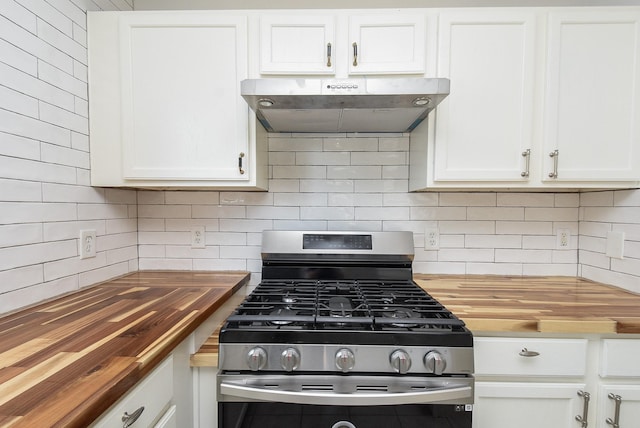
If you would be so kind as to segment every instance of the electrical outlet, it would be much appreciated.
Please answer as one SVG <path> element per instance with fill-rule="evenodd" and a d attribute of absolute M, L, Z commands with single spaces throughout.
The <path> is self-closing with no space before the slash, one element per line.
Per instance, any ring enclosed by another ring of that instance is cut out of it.
<path fill-rule="evenodd" d="M 432 228 L 425 231 L 425 250 L 434 250 L 439 248 L 439 230 L 436 228 Z"/>
<path fill-rule="evenodd" d="M 191 229 L 191 248 L 206 248 L 205 237 L 205 226 L 196 226 Z"/>
<path fill-rule="evenodd" d="M 571 234 L 570 229 L 558 229 L 556 235 L 556 249 L 565 250 L 570 248 Z"/>
<path fill-rule="evenodd" d="M 606 250 L 605 252 L 606 256 L 614 258 L 623 259 L 624 257 L 624 244 L 625 236 L 624 232 L 614 232 L 612 231 L 607 233 L 606 244 Z"/>
<path fill-rule="evenodd" d="M 96 257 L 96 229 L 88 229 L 86 230 L 80 230 L 79 250 L 80 258 L 81 259 Z"/>

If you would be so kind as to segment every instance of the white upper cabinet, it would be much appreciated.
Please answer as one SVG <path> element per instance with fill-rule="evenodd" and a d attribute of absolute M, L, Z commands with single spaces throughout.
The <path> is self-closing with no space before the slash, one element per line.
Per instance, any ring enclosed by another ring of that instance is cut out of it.
<path fill-rule="evenodd" d="M 427 125 L 423 123 L 411 135 L 410 190 L 433 190 L 445 188 L 506 188 L 548 190 L 563 188 L 621 188 L 638 186 L 640 177 L 640 7 L 613 8 L 512 8 L 446 9 L 440 11 L 438 37 L 438 76 L 451 78 L 451 93 L 438 107 Z"/>
<path fill-rule="evenodd" d="M 527 164 L 532 142 L 534 90 L 535 84 L 536 42 L 535 37 L 536 15 L 527 11 L 490 9 L 469 11 L 446 10 L 441 13 L 439 23 L 438 52 L 438 75 L 451 79 L 451 94 L 437 108 L 434 180 L 456 181 L 475 180 L 504 181 L 528 181 Z"/>
<path fill-rule="evenodd" d="M 335 71 L 335 17 L 331 15 L 317 15 L 305 16 L 290 15 L 286 16 L 278 15 L 263 15 L 260 19 L 260 74 L 308 74 L 333 75 Z"/>
<path fill-rule="evenodd" d="M 288 15 L 276 14 L 264 14 L 260 16 L 260 55 L 259 73 L 265 75 L 277 74 L 284 75 L 322 75 L 344 77 L 349 75 L 382 74 L 424 74 L 426 67 L 426 54 L 425 49 L 427 37 L 426 30 L 427 15 L 425 11 L 413 14 L 390 11 L 385 13 L 367 15 L 344 13 L 333 15 L 300 13 Z"/>
<path fill-rule="evenodd" d="M 426 18 L 424 12 L 411 15 L 390 13 L 386 15 L 357 15 L 349 17 L 349 42 L 351 55 L 348 62 L 350 75 L 367 74 L 423 74 L 425 70 Z"/>
<path fill-rule="evenodd" d="M 544 109 L 544 152 L 547 158 L 543 176 L 544 181 L 622 181 L 639 180 L 640 174 L 640 11 L 625 9 L 620 10 L 602 9 L 583 11 L 575 10 L 554 12 L 549 13 L 547 73 Z M 558 156 L 548 156 L 556 151 Z"/>
<path fill-rule="evenodd" d="M 240 94 L 240 81 L 247 76 L 247 18 L 243 16 L 202 13 L 148 13 L 92 14 L 89 29 L 90 50 L 91 132 L 92 185 L 104 186 L 169 187 L 259 188 L 266 184 L 261 169 L 266 171 L 266 160 L 256 158 L 262 154 L 256 143 L 259 130 Z"/>

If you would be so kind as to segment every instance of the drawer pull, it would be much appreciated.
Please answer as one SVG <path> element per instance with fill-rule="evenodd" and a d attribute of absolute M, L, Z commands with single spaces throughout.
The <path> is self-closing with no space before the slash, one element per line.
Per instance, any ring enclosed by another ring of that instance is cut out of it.
<path fill-rule="evenodd" d="M 614 417 L 614 419 L 608 418 L 606 419 L 606 423 L 614 428 L 619 428 L 620 407 L 622 399 L 620 395 L 609 393 L 607 398 L 614 400 L 615 404 Z"/>
<path fill-rule="evenodd" d="M 527 357 L 535 357 L 540 355 L 540 353 L 535 351 L 530 351 L 526 348 L 523 348 L 519 353 L 520 356 Z"/>
<path fill-rule="evenodd" d="M 123 417 L 122 415 L 123 428 L 127 428 L 131 426 L 136 422 L 143 412 L 144 410 L 144 406 L 142 406 L 136 410 L 131 414 L 124 412 Z"/>
<path fill-rule="evenodd" d="M 577 392 L 578 396 L 582 397 L 584 402 L 583 407 L 583 414 L 575 416 L 575 420 L 581 423 L 581 428 L 588 428 L 588 422 L 587 420 L 588 416 L 588 412 L 590 397 L 590 393 L 581 390 Z"/>

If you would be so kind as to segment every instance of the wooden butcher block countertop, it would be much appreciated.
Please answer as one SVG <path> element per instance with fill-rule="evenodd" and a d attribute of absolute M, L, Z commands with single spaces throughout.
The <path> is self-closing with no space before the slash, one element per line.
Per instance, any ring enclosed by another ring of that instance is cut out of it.
<path fill-rule="evenodd" d="M 640 296 L 606 285 L 579 278 L 565 277 L 520 277 L 477 275 L 460 276 L 415 274 L 414 278 L 417 283 L 465 322 L 474 333 L 536 332 L 541 333 L 593 334 L 612 333 L 640 333 Z M 190 359 L 193 367 L 218 367 L 218 332 L 215 332 Z"/>
<path fill-rule="evenodd" d="M 249 280 L 249 274 L 244 272 L 139 272 L 118 279 L 94 286 L 43 304 L 0 318 L 0 427 L 85 427 L 106 410 L 153 368 Z"/>
<path fill-rule="evenodd" d="M 464 321 L 473 332 L 525 332 L 599 334 L 614 333 L 640 333 L 640 296 L 614 287 L 579 278 L 563 277 L 521 277 L 485 276 L 416 275 L 415 279 L 418 284 Z"/>

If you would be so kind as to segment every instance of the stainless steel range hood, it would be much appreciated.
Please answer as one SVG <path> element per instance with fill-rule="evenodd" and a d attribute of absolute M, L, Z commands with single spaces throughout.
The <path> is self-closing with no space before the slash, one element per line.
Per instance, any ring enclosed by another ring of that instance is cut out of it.
<path fill-rule="evenodd" d="M 249 79 L 241 81 L 241 94 L 266 129 L 271 132 L 410 132 L 449 94 L 450 82 L 444 78 L 365 78 L 343 79 L 313 79 L 269 78 L 267 79 Z"/>

